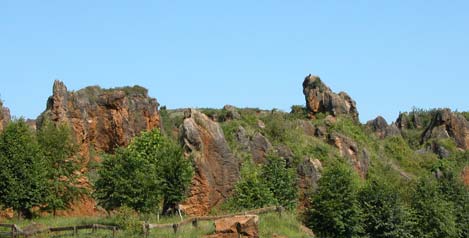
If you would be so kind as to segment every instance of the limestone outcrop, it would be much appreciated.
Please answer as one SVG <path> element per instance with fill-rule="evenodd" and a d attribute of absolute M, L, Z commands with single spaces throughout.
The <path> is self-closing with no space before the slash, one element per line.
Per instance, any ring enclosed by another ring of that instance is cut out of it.
<path fill-rule="evenodd" d="M 373 120 L 368 121 L 365 126 L 370 130 L 375 133 L 376 136 L 381 139 L 391 136 L 396 136 L 400 134 L 400 132 L 398 128 L 395 124 L 388 125 L 387 121 L 383 118 L 383 117 L 379 116 Z"/>
<path fill-rule="evenodd" d="M 313 119 L 319 113 L 323 113 L 328 114 L 333 116 L 344 115 L 349 116 L 356 121 L 358 121 L 358 112 L 356 107 L 356 103 L 348 94 L 344 92 L 340 92 L 339 94 L 334 93 L 329 87 L 322 82 L 320 78 L 316 76 L 308 75 L 305 79 L 303 83 L 303 92 L 305 96 L 306 104 L 309 116 Z"/>
<path fill-rule="evenodd" d="M 234 157 L 226 141 L 220 125 L 209 118 L 204 114 L 196 110 L 190 109 L 185 113 L 185 118 L 180 129 L 180 139 L 183 146 L 188 155 L 192 156 L 195 166 L 195 175 L 192 181 L 191 188 L 187 199 L 184 203 L 186 213 L 193 215 L 205 215 L 214 207 L 221 204 L 232 192 L 235 184 L 239 178 L 239 169 L 240 165 L 238 159 Z"/>
<path fill-rule="evenodd" d="M 142 131 L 160 127 L 160 118 L 158 110 L 159 105 L 156 99 L 149 97 L 146 89 L 138 86 L 110 89 L 102 89 L 97 86 L 92 86 L 76 91 L 69 92 L 63 82 L 59 81 L 55 81 L 53 87 L 53 94 L 49 97 L 46 110 L 37 118 L 37 124 L 39 129 L 44 120 L 50 120 L 55 123 L 66 123 L 70 125 L 80 146 L 80 154 L 86 158 L 92 157 L 94 151 L 112 152 L 116 148 L 120 146 L 126 146 L 134 136 L 138 135 Z"/>
<path fill-rule="evenodd" d="M 451 110 L 447 109 L 443 109 L 437 111 L 429 125 L 426 128 L 421 138 L 421 142 L 422 144 L 431 139 L 431 138 L 435 138 L 439 139 L 444 138 L 452 138 L 456 143 L 458 147 L 465 150 L 469 149 L 469 122 L 465 118 L 465 117 L 459 114 L 451 112 Z"/>

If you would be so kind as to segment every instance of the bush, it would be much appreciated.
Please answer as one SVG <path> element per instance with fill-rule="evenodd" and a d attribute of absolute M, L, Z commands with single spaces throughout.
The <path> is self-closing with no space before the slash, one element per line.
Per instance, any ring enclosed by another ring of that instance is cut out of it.
<path fill-rule="evenodd" d="M 276 199 L 275 201 L 274 195 L 269 189 L 269 188 L 260 177 L 259 169 L 257 167 L 251 160 L 246 160 L 243 164 L 241 170 L 241 178 L 235 186 L 234 193 L 233 197 L 228 200 L 226 205 L 229 209 L 234 210 L 239 210 L 261 208 L 270 205 L 276 204 Z"/>
<path fill-rule="evenodd" d="M 363 232 L 362 223 L 361 212 L 357 197 L 358 188 L 357 175 L 353 174 L 350 168 L 342 164 L 337 164 L 330 167 L 325 171 L 318 183 L 318 188 L 311 198 L 311 206 L 307 211 L 305 215 L 305 223 L 320 236 L 336 238 L 348 238 L 357 237 Z"/>
<path fill-rule="evenodd" d="M 438 189 L 435 179 L 431 178 L 422 178 L 417 184 L 412 198 L 411 205 L 415 215 L 416 222 L 416 226 L 414 230 L 414 234 L 416 237 L 431 238 L 453 238 L 458 237 L 458 232 L 456 222 L 456 217 L 454 213 L 454 206 L 451 202 L 446 201 Z"/>
<path fill-rule="evenodd" d="M 296 206 L 298 198 L 298 190 L 296 180 L 296 175 L 295 171 L 286 167 L 286 163 L 285 159 L 277 156 L 269 155 L 267 158 L 267 162 L 262 168 L 261 178 L 264 180 L 267 186 L 274 196 L 278 204 L 288 209 L 294 209 Z"/>
<path fill-rule="evenodd" d="M 99 177 L 95 185 L 96 189 L 95 195 L 100 205 L 109 210 L 125 205 L 130 207 L 140 212 L 154 212 L 159 206 L 162 201 L 163 205 L 163 212 L 174 211 L 177 203 L 183 200 L 185 196 L 192 178 L 193 170 L 191 162 L 183 156 L 181 148 L 171 140 L 163 136 L 156 130 L 143 133 L 134 139 L 127 148 L 119 150 L 114 156 L 110 156 L 105 159 L 102 167 L 99 171 Z"/>
<path fill-rule="evenodd" d="M 410 232 L 413 223 L 411 221 L 409 211 L 405 207 L 399 196 L 396 189 L 383 179 L 373 178 L 368 181 L 366 186 L 360 191 L 359 196 L 360 205 L 363 213 L 363 225 L 365 233 L 370 237 L 379 238 L 398 238 L 413 237 Z"/>

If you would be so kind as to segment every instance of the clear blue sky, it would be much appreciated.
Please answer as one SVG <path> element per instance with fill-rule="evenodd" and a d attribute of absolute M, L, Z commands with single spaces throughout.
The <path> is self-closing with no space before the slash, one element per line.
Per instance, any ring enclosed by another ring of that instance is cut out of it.
<path fill-rule="evenodd" d="M 448 107 L 462 111 L 469 110 L 469 1 L 434 1 L 430 0 L 400 1 L 251 1 L 118 1 L 84 0 L 76 1 L 44 0 L 38 1 L 4 0 L 0 3 L 0 97 L 15 116 L 35 118 L 45 109 L 47 98 L 51 94 L 53 79 L 60 79 L 73 91 L 89 85 L 112 87 L 137 84 L 148 88 L 150 95 L 169 108 L 190 107 L 222 107 L 225 103 L 243 107 L 277 108 L 288 111 L 292 104 L 305 104 L 300 83 L 308 73 L 319 75 L 334 91 L 346 91 L 356 100 L 362 122 L 381 114 L 389 121 L 394 121 L 400 111 L 408 111 L 414 106 L 421 108 Z"/>

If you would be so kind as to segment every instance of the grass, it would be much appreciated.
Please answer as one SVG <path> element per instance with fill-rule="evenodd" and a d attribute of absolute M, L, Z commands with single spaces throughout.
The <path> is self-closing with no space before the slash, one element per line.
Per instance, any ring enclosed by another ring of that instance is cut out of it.
<path fill-rule="evenodd" d="M 310 237 L 301 230 L 301 223 L 297 218 L 296 213 L 290 212 L 284 212 L 281 217 L 275 212 L 271 213 L 260 215 L 259 224 L 259 231 L 260 237 L 273 237 L 274 235 L 296 238 Z M 6 221 L 2 221 L 3 223 L 16 224 L 22 228 L 33 223 L 42 224 L 48 227 L 57 227 L 81 225 L 99 223 L 97 224 L 113 225 L 114 220 L 109 217 L 55 217 L 49 216 L 47 217 L 42 217 L 31 220 L 20 220 L 14 219 Z M 173 228 L 152 229 L 149 234 L 149 238 L 159 238 L 163 237 L 172 238 L 202 237 L 205 235 L 211 234 L 215 231 L 214 222 L 210 221 L 200 221 L 197 228 L 189 224 L 180 227 L 177 233 L 174 233 Z M 103 238 L 112 237 L 112 231 L 104 230 L 99 230 L 95 233 L 91 233 L 91 230 L 80 230 L 78 236 L 74 236 L 73 232 L 67 231 L 56 233 L 38 235 L 37 237 L 83 237 Z M 125 230 L 119 230 L 116 234 L 116 238 L 135 238 L 144 236 L 139 231 Z M 155 217 L 150 217 L 150 223 L 157 224 L 168 224 L 180 222 L 180 219 L 177 215 L 172 217 L 163 217 L 157 222 Z"/>

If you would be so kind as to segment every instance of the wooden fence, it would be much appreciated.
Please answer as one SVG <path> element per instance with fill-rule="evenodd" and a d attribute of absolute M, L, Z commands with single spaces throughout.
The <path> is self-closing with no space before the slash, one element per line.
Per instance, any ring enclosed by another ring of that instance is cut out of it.
<path fill-rule="evenodd" d="M 114 238 L 118 227 L 114 226 L 109 226 L 97 224 L 83 225 L 73 226 L 61 227 L 57 227 L 39 228 L 28 230 L 23 230 L 19 228 L 16 224 L 0 224 L 0 227 L 10 228 L 10 232 L 0 232 L 0 235 L 4 236 L 8 236 L 14 238 L 22 236 L 27 237 L 42 233 L 60 232 L 65 231 L 73 231 L 73 235 L 78 235 L 78 230 L 91 230 L 92 233 L 94 233 L 98 230 L 107 230 L 112 231 L 112 235 Z"/>
<path fill-rule="evenodd" d="M 158 224 L 143 223 L 143 230 L 145 237 L 148 237 L 151 229 L 165 229 L 172 228 L 175 234 L 180 228 L 185 225 L 190 224 L 194 227 L 198 227 L 198 221 L 212 221 L 224 218 L 232 217 L 242 215 L 256 215 L 268 213 L 273 212 L 278 212 L 279 216 L 281 216 L 284 208 L 280 206 L 277 207 L 273 206 L 269 207 L 252 210 L 238 213 L 225 215 L 215 216 L 205 216 L 189 218 L 182 221 L 178 223 Z"/>

